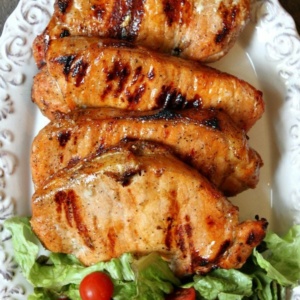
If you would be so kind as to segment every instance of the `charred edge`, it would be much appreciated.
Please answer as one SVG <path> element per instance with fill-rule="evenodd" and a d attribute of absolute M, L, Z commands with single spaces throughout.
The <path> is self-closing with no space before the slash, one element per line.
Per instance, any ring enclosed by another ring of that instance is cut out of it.
<path fill-rule="evenodd" d="M 60 38 L 62 38 L 70 36 L 70 33 L 68 29 L 64 29 L 60 34 Z"/>
<path fill-rule="evenodd" d="M 262 218 L 260 219 L 259 215 L 255 215 L 255 219 L 256 221 L 260 221 L 262 225 L 262 228 L 265 232 L 267 229 L 269 224 L 267 220 L 268 219 Z"/>
<path fill-rule="evenodd" d="M 161 107 L 171 109 L 179 109 L 197 107 L 201 107 L 202 105 L 202 99 L 197 93 L 193 98 L 189 99 L 179 90 L 175 88 L 171 85 L 167 86 L 163 85 L 161 90 L 156 100 L 158 107 Z"/>
<path fill-rule="evenodd" d="M 199 256 L 198 252 L 196 251 L 195 250 L 192 254 L 192 266 L 193 270 L 197 270 L 198 267 L 205 267 L 209 265 L 210 261 L 206 258 Z"/>
<path fill-rule="evenodd" d="M 202 121 L 202 123 L 204 126 L 212 128 L 212 129 L 221 131 L 220 123 L 218 118 L 217 117 L 213 117 Z"/>
<path fill-rule="evenodd" d="M 264 218 L 261 219 L 262 225 L 263 232 L 264 231 L 266 231 L 268 227 L 269 224 L 268 221 Z"/>
<path fill-rule="evenodd" d="M 105 172 L 105 175 L 113 179 L 117 182 L 118 182 L 124 187 L 128 186 L 131 184 L 132 180 L 135 175 L 139 175 L 141 174 L 141 170 L 137 170 L 136 169 L 132 170 L 129 170 L 123 173 L 107 172 Z"/>
<path fill-rule="evenodd" d="M 68 8 L 71 3 L 71 0 L 58 0 L 57 2 L 59 10 L 62 14 L 65 14 Z"/>
<path fill-rule="evenodd" d="M 128 64 L 124 65 L 123 65 L 121 61 L 115 61 L 113 67 L 110 71 L 107 72 L 106 81 L 109 82 L 116 80 L 118 80 L 118 85 L 117 92 L 120 93 L 124 88 L 124 86 L 126 83 L 130 74 L 130 68 Z"/>
<path fill-rule="evenodd" d="M 123 40 L 119 40 L 107 39 L 108 40 L 103 40 L 101 43 L 102 46 L 104 47 L 121 48 L 127 48 L 132 49 L 137 48 L 137 46 L 131 42 Z"/>
<path fill-rule="evenodd" d="M 164 110 L 159 110 L 157 113 L 149 114 L 142 116 L 138 117 L 137 119 L 141 121 L 145 121 L 160 120 L 164 120 L 168 121 L 169 120 L 174 120 L 182 118 L 180 117 L 182 116 L 178 113 L 174 111 L 166 109 L 162 109 Z"/>
<path fill-rule="evenodd" d="M 222 3 L 221 3 L 219 8 L 219 12 L 223 21 L 223 27 L 218 33 L 215 38 L 216 45 L 217 44 L 219 44 L 223 42 L 226 38 L 234 26 L 234 25 L 238 11 L 238 8 L 235 6 L 230 10 L 226 8 L 224 4 Z"/>
<path fill-rule="evenodd" d="M 63 74 L 67 76 L 68 76 L 71 70 L 71 66 L 73 62 L 74 61 L 76 56 L 74 55 L 70 55 L 66 56 L 61 56 L 55 59 L 55 63 L 56 62 L 62 65 L 63 65 Z"/>
<path fill-rule="evenodd" d="M 106 10 L 104 6 L 98 5 L 92 5 L 91 8 L 92 12 L 93 10 L 94 17 L 98 20 L 102 20 L 106 12 Z"/>
<path fill-rule="evenodd" d="M 188 100 L 186 106 L 183 108 L 202 108 L 203 104 L 203 101 L 201 97 L 197 94 L 194 97 L 194 98 Z"/>
<path fill-rule="evenodd" d="M 72 77 L 76 78 L 75 82 L 75 86 L 78 87 L 84 82 L 84 79 L 86 75 L 89 65 L 88 63 L 83 61 L 83 59 L 80 59 L 80 60 L 76 62 L 72 73 Z"/>
<path fill-rule="evenodd" d="M 72 190 L 67 191 L 69 192 L 62 191 L 56 192 L 54 200 L 57 205 L 57 211 L 58 213 L 62 213 L 63 208 L 64 209 L 67 221 L 69 226 L 73 228 L 73 219 L 76 226 L 78 232 L 84 241 L 85 245 L 91 249 L 94 249 L 94 247 L 90 237 L 88 233 L 88 231 L 81 217 L 79 208 L 78 207 L 76 203 L 77 201 L 77 197 L 74 191 Z"/>
<path fill-rule="evenodd" d="M 68 141 L 70 140 L 71 136 L 71 132 L 69 131 L 62 131 L 64 132 L 59 132 L 57 136 L 57 137 L 59 144 L 61 147 L 65 147 Z"/>
<path fill-rule="evenodd" d="M 109 36 L 115 38 L 121 39 L 125 39 L 133 42 L 138 34 L 143 17 L 144 13 L 144 0 L 116 0 L 110 18 L 110 23 L 111 25 L 109 29 Z"/>

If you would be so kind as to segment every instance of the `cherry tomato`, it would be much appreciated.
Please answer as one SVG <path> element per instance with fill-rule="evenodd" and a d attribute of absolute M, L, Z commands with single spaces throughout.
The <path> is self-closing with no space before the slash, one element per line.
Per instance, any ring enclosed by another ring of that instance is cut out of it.
<path fill-rule="evenodd" d="M 169 294 L 166 298 L 166 300 L 195 300 L 196 298 L 196 292 L 194 288 L 182 288 L 175 290 L 173 293 Z"/>
<path fill-rule="evenodd" d="M 79 289 L 80 295 L 82 299 L 83 300 L 109 300 L 112 298 L 114 287 L 112 281 L 108 275 L 102 272 L 94 272 L 89 274 L 81 281 Z"/>

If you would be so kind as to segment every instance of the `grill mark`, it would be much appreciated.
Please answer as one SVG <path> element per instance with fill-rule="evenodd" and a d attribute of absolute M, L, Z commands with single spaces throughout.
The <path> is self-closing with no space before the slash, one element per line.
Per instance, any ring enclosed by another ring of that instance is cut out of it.
<path fill-rule="evenodd" d="M 163 9 L 166 16 L 168 26 L 172 26 L 174 22 L 180 25 L 189 22 L 189 18 L 190 14 L 189 13 L 191 5 L 190 5 L 189 1 L 183 0 L 164 0 L 163 3 Z"/>
<path fill-rule="evenodd" d="M 225 3 L 221 2 L 218 11 L 222 19 L 222 23 L 223 27 L 222 28 L 217 34 L 215 38 L 215 43 L 218 44 L 224 42 L 226 38 L 232 29 L 234 28 L 237 15 L 239 12 L 238 6 L 234 6 L 228 9 L 224 4 Z"/>
<path fill-rule="evenodd" d="M 104 39 L 106 40 L 101 41 L 101 46 L 105 47 L 122 48 L 126 48 L 133 49 L 137 47 L 136 45 L 128 41 L 124 40 Z"/>
<path fill-rule="evenodd" d="M 213 117 L 202 121 L 202 124 L 213 129 L 221 131 L 220 122 L 220 121 L 217 117 Z"/>
<path fill-rule="evenodd" d="M 257 239 L 258 240 L 254 232 L 252 231 L 251 231 L 248 236 L 246 243 L 246 244 L 251 246 L 253 244 L 257 243 Z"/>
<path fill-rule="evenodd" d="M 167 223 L 165 235 L 165 241 L 166 249 L 169 250 L 171 249 L 173 243 L 176 242 L 177 245 L 180 244 L 180 239 L 177 232 L 179 229 L 177 225 L 176 227 L 176 220 L 178 220 L 178 214 L 180 209 L 179 208 L 178 203 L 176 199 L 176 191 L 172 191 L 171 190 L 170 195 L 172 206 L 169 207 L 169 211 L 168 216 L 166 221 Z"/>
<path fill-rule="evenodd" d="M 206 222 L 209 227 L 213 227 L 215 225 L 215 221 L 212 216 L 209 215 L 208 217 L 207 215 Z M 209 229 L 212 230 L 212 228 Z"/>
<path fill-rule="evenodd" d="M 74 224 L 79 234 L 83 240 L 86 246 L 93 250 L 94 248 L 92 241 L 89 235 L 87 228 L 84 223 L 80 213 L 80 210 L 77 204 L 78 200 L 76 193 L 72 190 L 68 190 L 67 192 L 63 191 L 57 192 L 54 197 L 54 200 L 57 206 L 57 211 L 58 215 L 61 215 L 64 209 L 68 225 L 73 228 Z"/>
<path fill-rule="evenodd" d="M 186 215 L 186 220 L 187 222 L 184 227 L 188 240 L 189 249 L 189 253 L 193 252 L 195 248 L 193 241 L 193 229 L 190 223 L 189 217 L 187 220 L 188 215 L 187 217 Z"/>
<path fill-rule="evenodd" d="M 112 69 L 106 71 L 106 82 L 108 83 L 114 81 L 118 82 L 117 83 L 116 96 L 122 92 L 126 83 L 127 82 L 130 75 L 130 68 L 129 64 L 124 64 L 119 60 L 115 61 L 114 61 Z"/>
<path fill-rule="evenodd" d="M 160 107 L 171 109 L 179 109 L 195 107 L 202 107 L 202 98 L 197 94 L 193 97 L 195 98 L 187 99 L 186 95 L 182 93 L 179 89 L 173 87 L 173 85 L 167 85 L 169 86 L 163 85 L 165 86 L 162 86 L 161 90 L 156 99 L 156 102 L 159 108 Z"/>
<path fill-rule="evenodd" d="M 76 164 L 80 162 L 81 158 L 80 160 L 80 157 L 76 156 L 77 157 L 72 157 L 69 161 L 67 165 L 67 167 L 72 167 L 76 165 Z"/>
<path fill-rule="evenodd" d="M 142 66 L 139 66 L 135 69 L 132 81 L 132 84 L 136 83 L 138 80 L 143 81 L 144 75 L 142 73 Z"/>
<path fill-rule="evenodd" d="M 153 80 L 155 76 L 154 69 L 155 68 L 150 68 L 152 69 L 148 72 L 147 76 L 149 80 Z"/>
<path fill-rule="evenodd" d="M 86 76 L 89 65 L 90 64 L 86 62 L 82 59 L 81 59 L 76 62 L 72 71 L 72 77 L 75 78 L 75 86 L 78 87 L 84 82 L 85 76 Z"/>
<path fill-rule="evenodd" d="M 140 27 L 144 14 L 144 1 L 146 0 L 133 0 L 132 13 L 132 22 L 130 23 L 129 30 L 129 37 L 128 35 L 129 40 L 134 41 L 136 38 L 140 29 Z"/>
<path fill-rule="evenodd" d="M 72 64 L 76 57 L 76 55 L 69 55 L 67 56 L 60 56 L 54 59 L 54 62 L 56 62 L 62 65 L 63 65 L 63 74 L 66 76 L 68 76 L 71 70 L 71 68 Z"/>
<path fill-rule="evenodd" d="M 181 251 L 183 255 L 184 259 L 187 255 L 187 250 L 185 240 L 185 229 L 184 225 L 179 225 L 176 230 L 176 242 L 177 246 Z"/>
<path fill-rule="evenodd" d="M 171 110 L 165 109 L 161 110 L 160 110 L 154 113 L 148 114 L 143 115 L 136 118 L 137 121 L 143 121 L 160 120 L 164 120 L 168 121 L 169 120 L 173 120 L 180 119 L 181 117 L 181 115 L 177 112 Z"/>
<path fill-rule="evenodd" d="M 109 36 L 111 37 L 133 41 L 135 40 L 140 28 L 141 23 L 144 15 L 144 0 L 116 0 L 109 21 L 111 25 L 109 29 Z"/>
<path fill-rule="evenodd" d="M 127 170 L 127 171 L 123 173 L 111 172 L 105 172 L 104 174 L 109 177 L 120 183 L 123 187 L 129 186 L 131 184 L 132 180 L 135 175 L 141 175 L 141 170 L 139 169 L 133 169 L 131 170 Z"/>
<path fill-rule="evenodd" d="M 176 56 L 180 56 L 180 55 L 182 51 L 183 50 L 179 47 L 175 47 L 172 51 L 172 55 Z"/>
<path fill-rule="evenodd" d="M 110 227 L 107 234 L 107 237 L 109 244 L 111 252 L 112 253 L 116 252 L 115 251 L 116 238 L 117 238 L 115 231 L 116 230 L 112 227 Z"/>
<path fill-rule="evenodd" d="M 70 36 L 70 33 L 68 29 L 63 29 L 61 33 L 60 34 L 60 38 L 62 38 Z"/>
<path fill-rule="evenodd" d="M 138 104 L 140 101 L 142 97 L 145 92 L 146 89 L 145 84 L 141 84 L 143 85 L 138 86 L 133 93 L 127 95 L 127 100 L 129 104 L 132 104 L 129 106 L 134 106 Z"/>
<path fill-rule="evenodd" d="M 187 105 L 183 108 L 202 108 L 203 104 L 203 99 L 197 94 L 196 94 L 193 99 L 187 101 Z"/>
<path fill-rule="evenodd" d="M 231 245 L 231 241 L 229 240 L 225 240 L 221 245 L 218 251 L 216 256 L 216 260 L 220 258 L 227 250 L 230 246 Z"/>
<path fill-rule="evenodd" d="M 57 3 L 59 10 L 62 14 L 65 14 L 68 8 L 69 6 L 70 8 L 72 0 L 58 0 Z"/>
<path fill-rule="evenodd" d="M 106 11 L 105 6 L 99 5 L 93 5 L 91 8 L 93 12 L 94 16 L 97 20 L 102 20 L 104 15 L 105 15 Z"/>
<path fill-rule="evenodd" d="M 165 237 L 165 244 L 167 249 L 170 250 L 171 248 L 172 243 L 173 239 L 172 229 L 173 225 L 173 218 L 169 217 L 167 219 L 167 225 Z"/>
<path fill-rule="evenodd" d="M 58 139 L 59 144 L 61 147 L 65 147 L 68 141 L 70 140 L 71 136 L 71 132 L 69 131 L 62 131 L 64 132 L 59 132 L 57 136 L 57 141 Z"/>
<path fill-rule="evenodd" d="M 192 270 L 196 270 L 199 267 L 203 267 L 207 266 L 210 262 L 207 258 L 201 257 L 197 251 L 193 251 L 191 257 Z"/>

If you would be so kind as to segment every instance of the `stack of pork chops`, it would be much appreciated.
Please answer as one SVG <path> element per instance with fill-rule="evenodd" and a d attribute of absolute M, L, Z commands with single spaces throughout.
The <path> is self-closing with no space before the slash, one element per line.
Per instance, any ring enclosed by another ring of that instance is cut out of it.
<path fill-rule="evenodd" d="M 50 121 L 38 134 L 32 143 L 31 166 L 35 192 L 32 199 L 32 227 L 44 246 L 52 252 L 73 253 L 85 265 L 108 260 L 127 252 L 140 256 L 155 251 L 167 260 L 176 275 L 181 276 L 197 273 L 204 274 L 215 268 L 240 268 L 257 245 L 264 239 L 268 221 L 259 218 L 240 222 L 237 208 L 226 197 L 235 195 L 247 189 L 256 187 L 263 162 L 258 153 L 250 147 L 247 133 L 264 112 L 262 93 L 246 82 L 226 73 L 221 72 L 204 64 L 221 58 L 230 50 L 249 19 L 250 0 L 155 0 L 112 1 L 56 0 L 53 15 L 46 29 L 34 42 L 33 50 L 39 73 L 35 76 L 32 91 L 32 99 Z"/>

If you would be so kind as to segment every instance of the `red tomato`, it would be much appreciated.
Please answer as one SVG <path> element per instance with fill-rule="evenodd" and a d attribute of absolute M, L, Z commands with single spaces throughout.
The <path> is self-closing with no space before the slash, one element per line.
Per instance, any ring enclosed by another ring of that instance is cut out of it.
<path fill-rule="evenodd" d="M 194 288 L 182 288 L 175 290 L 173 293 L 169 294 L 166 298 L 166 300 L 195 300 L 196 298 L 196 293 Z"/>
<path fill-rule="evenodd" d="M 112 281 L 109 276 L 102 272 L 93 272 L 85 277 L 81 282 L 80 285 L 79 290 L 82 300 L 109 300 L 112 298 L 114 287 Z"/>

